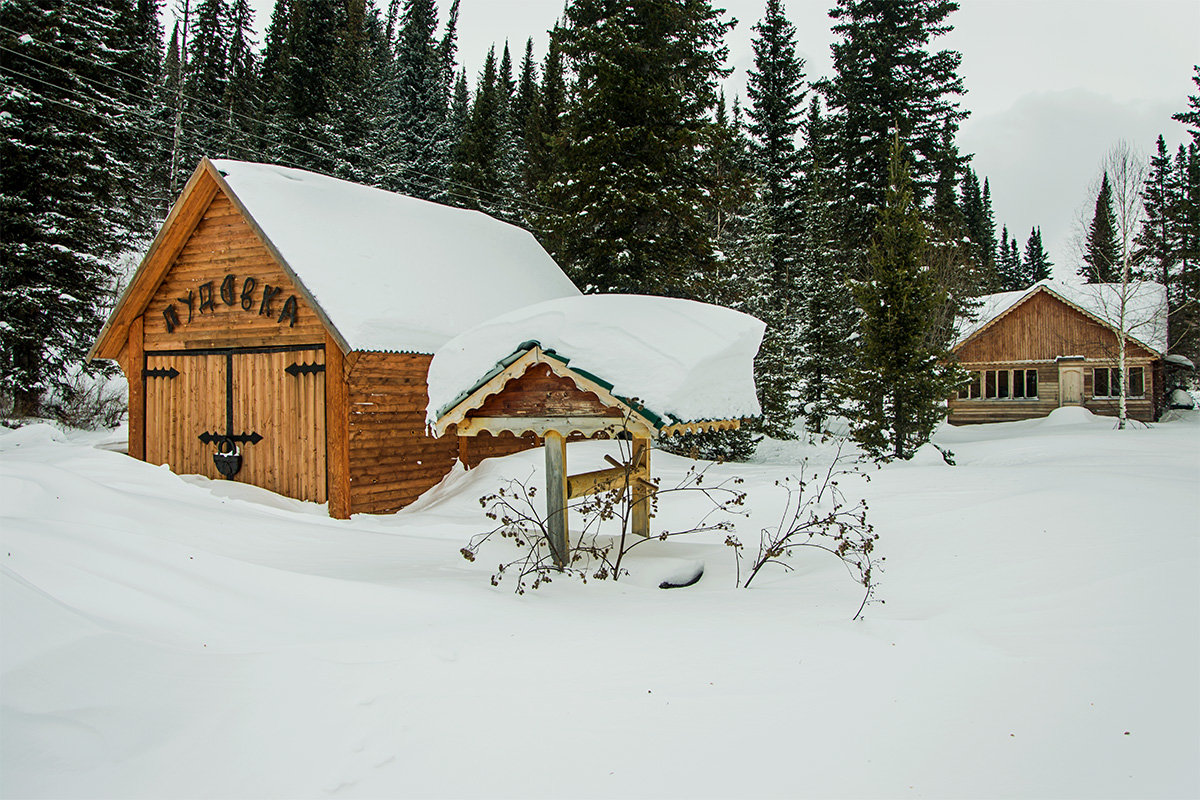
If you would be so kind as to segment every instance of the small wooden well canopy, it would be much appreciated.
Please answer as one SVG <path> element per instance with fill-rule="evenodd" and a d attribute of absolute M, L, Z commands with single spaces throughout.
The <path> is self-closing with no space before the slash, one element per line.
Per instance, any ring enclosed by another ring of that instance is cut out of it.
<path fill-rule="evenodd" d="M 553 555 L 559 565 L 567 564 L 569 544 L 567 510 L 570 499 L 615 490 L 629 493 L 632 532 L 643 537 L 650 536 L 650 515 L 655 486 L 651 477 L 650 452 L 652 439 L 690 432 L 738 429 L 742 417 L 730 414 L 706 419 L 683 419 L 664 408 L 653 408 L 631 396 L 638 388 L 624 381 L 619 394 L 614 383 L 573 363 L 564 346 L 546 348 L 536 339 L 525 341 L 451 401 L 436 406 L 445 392 L 445 374 L 438 374 L 439 359 L 461 356 L 479 345 L 495 349 L 499 330 L 546 331 L 537 320 L 554 319 L 553 328 L 572 329 L 572 320 L 587 319 L 587 312 L 624 306 L 620 296 L 589 296 L 545 303 L 528 315 L 530 323 L 512 319 L 462 335 L 436 354 L 431 369 L 430 423 L 435 435 L 456 433 L 462 441 L 478 436 L 533 435 L 544 440 L 547 526 Z M 718 410 L 745 409 L 747 416 L 758 414 L 751 367 L 762 333 L 762 323 L 740 313 L 696 303 L 662 298 L 629 298 L 630 305 L 685 313 L 676 323 L 704 327 L 700 319 L 687 320 L 688 312 L 700 318 L 713 314 L 726 324 L 727 337 L 718 329 L 702 357 L 690 357 L 691 369 L 676 369 L 676 391 L 708 370 L 733 370 L 737 376 L 711 374 L 709 382 L 736 385 L 735 400 L 710 401 Z M 569 476 L 565 446 L 570 438 L 626 438 L 632 441 L 627 464 L 607 456 L 612 467 Z M 677 363 L 669 357 L 660 371 L 652 367 L 671 347 L 647 348 L 643 340 L 614 329 L 610 338 L 600 329 L 605 349 L 622 352 L 611 364 L 624 364 L 640 358 L 651 366 L 640 373 L 644 379 Z M 567 334 L 549 337 L 560 342 L 587 339 Z M 650 397 L 670 397 L 670 393 L 649 392 Z M 621 314 L 612 323 L 619 327 Z"/>

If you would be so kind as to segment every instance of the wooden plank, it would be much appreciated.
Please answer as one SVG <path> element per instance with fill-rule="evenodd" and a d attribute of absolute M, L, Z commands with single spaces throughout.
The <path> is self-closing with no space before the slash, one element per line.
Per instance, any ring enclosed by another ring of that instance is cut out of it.
<path fill-rule="evenodd" d="M 631 531 L 637 536 L 650 537 L 650 510 L 652 493 L 652 484 L 650 484 L 650 443 L 648 438 L 634 437 L 632 445 L 631 460 Z"/>
<path fill-rule="evenodd" d="M 347 408 L 347 385 L 343 367 L 343 353 L 332 337 L 326 337 L 325 403 L 324 410 L 326 445 L 325 451 L 327 491 L 330 516 L 339 519 L 348 519 L 351 512 L 350 496 L 349 423 Z"/>
<path fill-rule="evenodd" d="M 567 477 L 567 498 L 571 499 L 625 488 L 628 479 L 632 477 L 628 467 L 620 466 L 607 469 L 597 470 Z"/>
<path fill-rule="evenodd" d="M 127 340 L 126 355 L 127 366 L 125 372 L 129 388 L 128 399 L 128 451 L 129 455 L 140 460 L 145 460 L 146 450 L 146 387 L 142 372 L 145 367 L 145 360 L 143 344 L 143 318 L 139 315 L 131 323 Z"/>
<path fill-rule="evenodd" d="M 555 563 L 561 568 L 566 566 L 569 560 L 569 536 L 567 514 L 567 499 L 566 444 L 564 436 L 556 430 L 546 432 L 544 446 L 545 458 L 547 531 L 549 542 Z"/>
<path fill-rule="evenodd" d="M 596 416 L 586 417 L 513 416 L 509 417 L 470 417 L 459 423 L 457 428 L 459 435 L 474 436 L 486 431 L 495 434 L 506 432 L 519 436 L 529 432 L 543 437 L 551 430 L 564 435 L 577 432 L 587 436 L 592 436 L 603 432 L 611 435 L 626 431 L 635 434 L 650 435 L 651 431 L 648 427 L 635 421 L 627 421 L 621 418 Z"/>

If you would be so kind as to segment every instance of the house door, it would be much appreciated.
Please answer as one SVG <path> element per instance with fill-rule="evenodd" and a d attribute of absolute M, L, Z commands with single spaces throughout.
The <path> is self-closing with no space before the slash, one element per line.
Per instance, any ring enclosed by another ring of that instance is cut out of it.
<path fill-rule="evenodd" d="M 302 500 L 326 501 L 324 348 L 315 347 L 258 351 L 236 350 L 147 354 L 144 375 L 146 386 L 146 461 L 169 465 L 174 472 L 206 475 L 211 478 L 228 477 Z M 223 477 L 218 461 L 232 474 Z"/>
<path fill-rule="evenodd" d="M 1083 368 L 1079 366 L 1060 366 L 1059 375 L 1060 406 L 1071 405 L 1081 405 L 1083 401 Z"/>

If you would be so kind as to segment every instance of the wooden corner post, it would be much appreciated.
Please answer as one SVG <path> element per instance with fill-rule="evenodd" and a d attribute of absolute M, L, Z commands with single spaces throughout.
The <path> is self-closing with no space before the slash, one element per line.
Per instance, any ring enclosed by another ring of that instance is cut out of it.
<path fill-rule="evenodd" d="M 343 353 L 334 338 L 327 334 L 325 350 L 325 393 L 327 493 L 329 516 L 338 519 L 348 519 L 352 510 L 351 505 L 349 471 L 349 426 L 348 377 Z"/>
<path fill-rule="evenodd" d="M 554 561 L 558 567 L 563 568 L 568 564 L 569 538 L 567 523 L 567 486 L 565 438 L 559 431 L 549 430 L 544 435 L 546 490 L 547 533 Z"/>

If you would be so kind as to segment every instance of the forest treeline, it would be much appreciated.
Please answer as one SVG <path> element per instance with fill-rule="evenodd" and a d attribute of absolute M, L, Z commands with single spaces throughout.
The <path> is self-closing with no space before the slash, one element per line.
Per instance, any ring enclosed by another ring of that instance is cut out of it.
<path fill-rule="evenodd" d="M 961 378 L 947 354 L 954 321 L 980 294 L 1021 289 L 1051 274 L 1037 226 L 1021 245 L 1005 225 L 997 237 L 989 181 L 976 175 L 956 141 L 964 117 L 960 54 L 936 44 L 952 28 L 953 0 L 835 0 L 832 75 L 811 80 L 782 0 L 768 0 L 753 30 L 754 59 L 744 98 L 726 98 L 718 87 L 729 71 L 725 38 L 734 23 L 708 0 L 569 0 L 543 54 L 505 43 L 487 52 L 481 72 L 469 76 L 458 62 L 457 0 L 441 20 L 434 0 L 394 0 L 384 9 L 367 0 L 278 0 L 260 45 L 248 0 L 182 0 L 166 32 L 158 0 L 8 0 L 0 6 L 0 214 L 3 222 L 0 342 L 4 397 L 15 414 L 36 414 L 48 393 L 79 365 L 112 302 L 116 258 L 148 241 L 202 155 L 279 163 L 490 214 L 530 229 L 584 292 L 635 292 L 693 298 L 746 310 L 769 326 L 755 370 L 764 412 L 759 432 L 789 437 L 798 417 L 811 432 L 844 417 L 869 451 L 909 457 L 944 413 L 944 399 Z M 1194 356 L 1200 148 L 1196 96 L 1178 118 L 1190 126 L 1193 142 L 1171 157 L 1161 139 L 1144 195 L 1146 223 L 1139 233 L 1137 272 L 1167 283 L 1172 299 L 1172 345 Z M 709 454 L 744 455 L 753 440 L 745 433 L 702 442 Z M 1094 279 L 1108 280 L 1105 232 L 1088 232 Z M 1092 228 L 1105 225 L 1102 190 Z"/>

